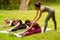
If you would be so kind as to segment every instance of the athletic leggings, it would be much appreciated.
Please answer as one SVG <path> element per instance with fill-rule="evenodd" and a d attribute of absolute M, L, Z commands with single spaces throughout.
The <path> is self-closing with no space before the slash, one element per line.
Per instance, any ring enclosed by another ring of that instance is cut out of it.
<path fill-rule="evenodd" d="M 26 29 L 27 28 L 26 24 L 22 24 L 17 27 L 11 30 L 12 32 L 15 31 L 22 29 Z"/>
<path fill-rule="evenodd" d="M 50 10 L 48 13 L 48 14 L 45 20 L 44 29 L 44 31 L 45 33 L 48 23 L 49 20 L 51 17 L 54 23 L 55 29 L 56 31 L 57 27 L 55 16 L 55 11 L 54 10 Z"/>

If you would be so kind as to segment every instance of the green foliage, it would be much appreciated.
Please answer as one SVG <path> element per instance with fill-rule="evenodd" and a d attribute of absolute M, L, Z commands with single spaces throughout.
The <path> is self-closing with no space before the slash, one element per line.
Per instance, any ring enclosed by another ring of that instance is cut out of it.
<path fill-rule="evenodd" d="M 0 2 L 1 3 L 0 6 L 1 6 L 0 9 L 6 9 L 11 10 L 20 8 L 19 7 L 19 3 L 20 5 L 19 0 L 9 0 L 9 2 L 8 2 L 5 0 L 6 1 L 2 0 Z M 7 4 L 8 4 L 8 5 L 7 6 Z"/>
<path fill-rule="evenodd" d="M 14 10 L 14 9 L 18 10 L 20 5 L 20 0 L 0 0 L 0 9 L 4 10 L 2 9 L 9 10 Z M 47 4 L 48 2 L 48 4 L 52 3 L 52 4 L 56 3 L 60 3 L 60 0 L 41 0 L 39 1 L 43 4 Z M 34 2 L 37 2 L 39 0 L 34 1 L 36 0 L 30 0 L 30 2 L 28 8 L 30 10 L 34 9 Z"/>

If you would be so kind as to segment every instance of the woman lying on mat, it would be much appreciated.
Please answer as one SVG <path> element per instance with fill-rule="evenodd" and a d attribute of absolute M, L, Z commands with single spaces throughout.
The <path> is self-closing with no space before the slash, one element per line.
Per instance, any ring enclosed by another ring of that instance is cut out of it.
<path fill-rule="evenodd" d="M 31 35 L 37 33 L 41 33 L 42 29 L 41 31 L 41 28 L 37 22 L 31 27 L 32 21 L 28 20 L 26 20 L 25 23 L 26 24 L 29 26 L 28 30 L 27 28 L 25 32 L 19 34 L 19 37 Z M 18 38 L 18 35 L 14 35 L 17 36 Z"/>
<path fill-rule="evenodd" d="M 15 19 L 14 18 L 13 23 L 15 26 L 8 30 L 10 32 L 17 31 L 17 30 L 29 28 L 26 24 L 21 21 L 23 20 L 19 20 Z"/>
<path fill-rule="evenodd" d="M 8 26 L 14 26 L 13 22 L 14 21 L 8 18 L 5 18 L 5 23 L 2 27 L 1 25 L 0 28 L 4 28 Z"/>
<path fill-rule="evenodd" d="M 0 26 L 2 28 L 4 28 L 8 26 L 14 26 L 19 23 L 22 24 L 24 23 L 23 20 L 20 20 L 16 19 L 17 21 L 14 22 L 15 19 L 12 20 L 13 19 L 5 18 L 5 24 L 2 26 Z M 17 23 L 16 24 L 16 22 L 17 22 Z"/>

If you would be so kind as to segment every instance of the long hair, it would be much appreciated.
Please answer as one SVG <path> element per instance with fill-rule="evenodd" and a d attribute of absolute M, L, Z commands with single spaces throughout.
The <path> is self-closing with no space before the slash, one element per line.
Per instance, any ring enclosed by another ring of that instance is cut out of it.
<path fill-rule="evenodd" d="M 36 2 L 34 6 L 39 7 L 41 6 L 41 3 L 40 2 Z"/>

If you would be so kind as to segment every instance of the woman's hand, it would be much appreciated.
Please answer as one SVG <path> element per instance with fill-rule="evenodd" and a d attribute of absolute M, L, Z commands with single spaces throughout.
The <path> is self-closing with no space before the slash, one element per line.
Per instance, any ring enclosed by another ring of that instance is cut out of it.
<path fill-rule="evenodd" d="M 6 30 L 9 32 L 11 32 L 11 29 L 8 29 L 10 30 Z"/>
<path fill-rule="evenodd" d="M 33 24 L 37 21 L 34 20 L 32 20 L 31 23 Z"/>

